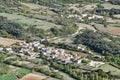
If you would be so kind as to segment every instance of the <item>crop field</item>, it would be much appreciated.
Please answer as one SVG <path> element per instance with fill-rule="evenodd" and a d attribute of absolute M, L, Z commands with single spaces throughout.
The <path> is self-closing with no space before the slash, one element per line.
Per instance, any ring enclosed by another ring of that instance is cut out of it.
<path fill-rule="evenodd" d="M 120 35 L 120 27 L 116 27 L 110 26 L 106 27 L 102 26 L 104 25 L 96 24 L 96 28 L 101 31 L 109 33 L 115 35 Z"/>
<path fill-rule="evenodd" d="M 6 46 L 10 46 L 11 45 L 18 42 L 19 43 L 23 42 L 25 41 L 12 39 L 4 38 L 0 37 L 0 45 Z"/>
<path fill-rule="evenodd" d="M 1 76 L 0 74 L 0 80 L 16 80 L 16 78 L 14 74 L 12 73 L 14 72 L 9 72 L 8 74 Z"/>
<path fill-rule="evenodd" d="M 105 9 L 110 9 L 115 8 L 116 9 L 120 9 L 120 6 L 118 5 L 114 5 L 109 3 L 105 3 L 101 5 L 104 6 Z"/>
<path fill-rule="evenodd" d="M 63 26 L 59 25 L 57 25 L 53 23 L 45 21 L 44 21 L 37 19 L 26 17 L 21 15 L 13 14 L 4 13 L 0 13 L 0 16 L 3 16 L 9 18 L 7 19 L 17 23 L 22 24 L 24 24 L 28 26 L 26 27 L 31 26 L 37 26 L 35 27 L 40 28 L 46 30 L 51 28 L 55 26 L 59 28 Z"/>
<path fill-rule="evenodd" d="M 8 74 L 0 75 L 0 80 L 17 80 L 17 78 L 15 74 L 15 72 L 16 72 L 17 75 L 20 76 L 30 72 L 29 70 L 22 68 L 17 68 L 19 69 L 13 68 L 15 69 L 11 69 L 10 72 L 6 73 Z M 17 71 L 12 71 L 15 70 Z"/>
<path fill-rule="evenodd" d="M 120 76 L 120 70 L 108 64 L 105 64 L 103 65 L 99 68 L 106 72 L 111 71 L 112 76 L 113 75 L 117 75 Z"/>

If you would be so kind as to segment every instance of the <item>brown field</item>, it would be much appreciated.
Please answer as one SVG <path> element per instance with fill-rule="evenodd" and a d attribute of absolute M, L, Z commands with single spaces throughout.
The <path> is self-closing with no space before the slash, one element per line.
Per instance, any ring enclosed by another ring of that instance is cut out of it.
<path fill-rule="evenodd" d="M 90 25 L 82 23 L 77 23 L 77 27 L 78 26 L 82 29 L 87 29 L 91 30 L 96 31 L 96 29 Z"/>
<path fill-rule="evenodd" d="M 46 78 L 46 77 L 43 76 L 30 73 L 30 74 L 25 75 L 22 79 L 19 80 L 42 80 Z"/>
<path fill-rule="evenodd" d="M 101 31 L 109 33 L 115 35 L 120 35 L 120 27 L 116 27 L 110 26 L 106 27 L 102 26 L 104 25 L 96 24 L 96 28 Z"/>
<path fill-rule="evenodd" d="M 6 46 L 10 46 L 11 45 L 18 42 L 19 43 L 23 42 L 25 41 L 12 39 L 4 38 L 0 37 L 0 45 Z"/>

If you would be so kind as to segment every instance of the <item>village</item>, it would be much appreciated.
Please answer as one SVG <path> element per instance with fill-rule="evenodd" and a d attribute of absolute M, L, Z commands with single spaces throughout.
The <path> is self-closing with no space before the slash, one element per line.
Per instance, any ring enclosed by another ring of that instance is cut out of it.
<path fill-rule="evenodd" d="M 43 44 L 42 44 L 38 41 L 34 41 L 29 43 L 23 42 L 18 44 L 19 48 L 17 52 L 16 52 L 12 49 L 12 45 L 11 47 L 5 47 L 7 48 L 0 47 L 0 52 L 6 52 L 10 54 L 12 53 L 16 53 L 18 57 L 19 56 L 23 56 L 28 58 L 29 59 L 35 59 L 41 56 L 40 55 L 40 54 L 44 55 L 48 61 L 49 60 L 55 59 L 59 62 L 58 63 L 66 64 L 69 63 L 78 64 L 82 63 L 83 60 L 87 61 L 87 66 L 95 67 L 95 68 L 100 66 L 106 63 L 97 61 L 90 60 L 86 57 L 90 54 L 92 54 L 92 53 L 89 49 L 89 51 L 86 52 L 88 53 L 73 52 L 68 50 L 56 48 L 54 47 L 46 46 Z M 85 49 L 79 46 L 78 45 L 78 49 L 82 51 L 82 52 L 86 50 Z M 96 55 L 94 56 L 96 57 L 101 58 L 104 56 Z"/>

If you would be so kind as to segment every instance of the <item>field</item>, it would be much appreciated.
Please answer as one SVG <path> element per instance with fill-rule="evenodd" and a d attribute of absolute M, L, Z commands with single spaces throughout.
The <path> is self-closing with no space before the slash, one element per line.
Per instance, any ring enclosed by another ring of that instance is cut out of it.
<path fill-rule="evenodd" d="M 114 17 L 119 18 L 120 18 L 120 14 L 116 15 L 114 15 Z"/>
<path fill-rule="evenodd" d="M 0 80 L 17 80 L 17 78 L 15 74 L 17 74 L 19 76 L 23 75 L 30 72 L 29 70 L 22 68 L 17 68 L 19 69 L 13 68 L 8 72 L 8 73 L 4 75 L 0 75 Z"/>
<path fill-rule="evenodd" d="M 6 46 L 10 46 L 11 45 L 18 42 L 19 43 L 23 42 L 25 41 L 12 39 L 4 38 L 0 37 L 0 45 Z"/>
<path fill-rule="evenodd" d="M 96 28 L 101 31 L 109 33 L 115 35 L 120 35 L 120 27 L 111 27 L 113 26 L 104 27 L 104 26 L 100 24 L 96 24 Z"/>
<path fill-rule="evenodd" d="M 110 9 L 115 8 L 116 9 L 120 9 L 120 6 L 118 5 L 114 5 L 109 3 L 105 3 L 101 5 L 104 6 L 105 9 Z"/>
<path fill-rule="evenodd" d="M 35 27 L 40 28 L 46 30 L 51 28 L 55 26 L 59 28 L 61 27 L 61 25 L 57 25 L 53 23 L 41 20 L 33 18 L 26 17 L 21 15 L 13 14 L 4 13 L 0 13 L 0 16 L 3 16 L 9 18 L 7 19 L 17 23 L 27 25 L 27 27 L 32 26 L 37 26 Z"/>
<path fill-rule="evenodd" d="M 113 75 L 117 75 L 120 76 L 120 70 L 108 64 L 104 64 L 106 65 L 103 65 L 99 68 L 106 72 L 111 71 L 112 76 Z"/>
<path fill-rule="evenodd" d="M 30 74 L 25 75 L 22 79 L 19 80 L 42 80 L 46 78 L 46 77 L 43 76 L 30 73 Z"/>
<path fill-rule="evenodd" d="M 30 8 L 31 9 L 40 9 L 40 5 L 29 3 L 21 3 L 21 4 Z"/>
<path fill-rule="evenodd" d="M 14 72 L 9 72 L 8 74 L 1 76 L 0 74 L 0 80 L 16 80 L 16 78 L 14 74 L 12 73 Z"/>
<path fill-rule="evenodd" d="M 78 26 L 82 28 L 80 29 L 87 29 L 91 30 L 96 31 L 96 29 L 90 25 L 82 23 L 77 23 Z"/>

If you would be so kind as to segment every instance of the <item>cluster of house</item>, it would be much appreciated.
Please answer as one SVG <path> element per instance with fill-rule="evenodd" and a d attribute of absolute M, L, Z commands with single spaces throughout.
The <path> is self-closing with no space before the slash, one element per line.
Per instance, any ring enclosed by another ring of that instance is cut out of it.
<path fill-rule="evenodd" d="M 80 58 L 81 57 L 76 54 L 71 53 L 71 54 L 67 52 L 67 51 L 63 49 L 59 49 L 54 47 L 46 47 L 46 46 L 42 44 L 41 45 L 39 41 L 33 41 L 35 42 L 25 43 L 20 43 L 20 48 L 18 52 L 18 55 L 21 56 L 25 56 L 26 55 L 30 57 L 28 58 L 34 58 L 38 57 L 38 54 L 42 54 L 48 59 L 55 59 L 59 61 L 57 62 L 66 63 L 70 63 L 74 60 L 76 60 Z M 39 49 L 38 50 L 38 52 L 35 52 L 35 48 Z"/>
<path fill-rule="evenodd" d="M 0 52 L 2 52 L 13 53 L 14 52 L 12 48 L 10 47 L 0 47 Z"/>
<path fill-rule="evenodd" d="M 38 41 L 34 41 L 29 43 L 23 42 L 24 43 L 19 43 L 19 49 L 17 55 L 20 56 L 25 56 L 29 58 L 36 58 L 40 56 L 39 54 L 43 54 L 46 58 L 46 59 L 51 60 L 51 59 L 55 59 L 60 63 L 66 64 L 67 63 L 76 63 L 78 64 L 82 62 L 82 60 L 86 57 L 80 58 L 82 57 L 78 54 L 73 53 L 75 52 L 70 52 L 67 50 L 57 48 L 53 47 L 47 47 L 43 44 L 42 44 Z M 4 52 L 2 51 L 10 53 L 16 52 L 10 47 L 5 47 L 7 48 L 0 47 L 0 52 Z M 102 64 L 104 64 L 100 62 L 96 62 L 89 60 L 88 63 L 89 61 L 88 65 L 91 66 L 97 67 Z M 82 47 L 80 46 L 77 48 L 81 50 L 81 51 L 85 51 L 86 50 Z M 92 52 L 87 51 L 90 53 Z M 38 50 L 35 50 L 36 49 Z"/>
<path fill-rule="evenodd" d="M 102 17 L 104 16 L 97 15 L 93 14 L 95 15 L 89 14 L 83 14 L 79 15 L 75 14 L 68 14 L 67 17 L 68 19 L 73 18 L 79 18 L 77 19 L 82 20 L 87 17 L 89 20 L 97 18 L 100 19 L 104 18 Z M 63 17 L 63 15 L 60 16 Z"/>
<path fill-rule="evenodd" d="M 74 62 L 72 61 L 77 60 L 81 57 L 76 54 L 70 53 L 63 49 L 57 49 L 53 47 L 46 47 L 48 48 L 43 48 L 40 50 L 42 54 L 46 56 L 47 59 L 54 59 L 59 60 L 57 61 L 64 64 Z"/>
<path fill-rule="evenodd" d="M 35 52 L 35 48 L 39 49 L 38 50 L 42 48 L 43 47 L 45 46 L 42 44 L 41 45 L 39 41 L 33 41 L 35 42 L 25 43 L 27 42 L 21 43 L 19 44 L 20 48 L 18 52 L 18 55 L 21 56 L 25 56 L 26 55 L 30 57 L 28 58 L 36 58 L 38 56 L 39 52 Z"/>

